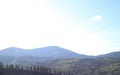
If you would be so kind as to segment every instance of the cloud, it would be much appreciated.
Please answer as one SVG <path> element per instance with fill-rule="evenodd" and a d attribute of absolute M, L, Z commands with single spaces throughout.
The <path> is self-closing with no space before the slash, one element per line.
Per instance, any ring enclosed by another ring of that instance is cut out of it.
<path fill-rule="evenodd" d="M 94 16 L 90 19 L 92 19 L 92 21 L 98 21 L 102 19 L 104 17 L 100 16 Z"/>

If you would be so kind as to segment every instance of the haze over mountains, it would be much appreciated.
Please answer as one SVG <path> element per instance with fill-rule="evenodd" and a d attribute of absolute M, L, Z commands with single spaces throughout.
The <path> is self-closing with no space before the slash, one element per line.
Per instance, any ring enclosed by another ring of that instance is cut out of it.
<path fill-rule="evenodd" d="M 50 46 L 48 47 L 41 48 L 29 49 L 30 50 L 26 49 L 27 50 L 20 48 L 12 47 L 4 49 L 0 51 L 0 55 L 5 56 L 29 56 L 42 57 L 46 57 L 61 58 L 88 58 L 89 56 L 81 54 L 76 53 L 72 51 L 59 47 L 55 46 Z"/>
<path fill-rule="evenodd" d="M 56 46 L 50 46 L 41 48 L 29 49 L 24 49 L 15 47 L 11 47 L 4 49 L 0 51 L 0 56 L 24 56 L 39 57 L 44 57 L 59 58 L 91 58 L 96 56 L 91 56 L 90 56 L 82 54 L 79 54 L 70 50 L 66 49 Z M 97 56 L 95 57 L 120 57 L 120 52 L 118 51 L 114 52 L 113 52 L 106 54 Z"/>
<path fill-rule="evenodd" d="M 79 54 L 69 50 L 56 46 L 49 46 L 47 47 L 39 48 L 31 49 L 27 50 L 29 49 L 24 49 L 20 48 L 12 47 L 7 48 L 0 51 L 0 61 L 1 61 L 8 64 L 14 64 L 12 63 L 16 64 L 14 63 L 19 64 L 26 64 L 31 63 L 42 62 L 48 60 L 62 59 L 77 58 L 89 58 L 90 56 Z"/>
<path fill-rule="evenodd" d="M 120 52 L 114 52 L 107 54 L 96 56 L 90 56 L 82 54 L 79 54 L 69 50 L 56 46 L 49 46 L 47 47 L 40 48 L 30 49 L 24 49 L 15 47 L 11 47 L 4 49 L 0 51 L 0 61 L 1 61 L 8 64 L 14 63 L 19 64 L 24 64 L 33 63 L 46 61 L 51 60 L 49 61 L 53 60 L 60 59 L 58 60 L 69 59 L 73 58 L 77 59 L 76 58 L 80 59 L 93 58 L 120 58 Z"/>

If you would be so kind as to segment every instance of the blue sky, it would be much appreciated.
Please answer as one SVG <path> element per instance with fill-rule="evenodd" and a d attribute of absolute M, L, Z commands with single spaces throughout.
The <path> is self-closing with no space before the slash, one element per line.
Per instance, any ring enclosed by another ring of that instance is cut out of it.
<path fill-rule="evenodd" d="M 120 32 L 119 27 L 120 29 L 120 22 L 119 24 L 120 18 L 120 14 L 119 16 L 120 10 L 120 4 L 119 6 L 120 1 L 118 0 L 113 0 L 115 1 L 111 0 L 107 1 L 108 0 L 55 0 L 57 1 L 53 1 L 53 6 L 55 11 L 56 9 L 60 15 L 61 13 L 59 13 L 60 11 L 63 12 L 62 15 L 66 16 L 67 17 L 69 16 L 74 21 L 78 23 L 75 25 L 74 26 L 81 28 L 87 32 L 92 34 L 95 35 L 96 35 L 100 38 L 104 40 L 107 40 L 111 42 L 108 44 L 108 48 L 109 47 L 113 46 L 112 50 L 109 51 L 119 50 L 120 40 L 119 41 L 120 36 Z M 102 19 L 95 23 L 91 23 L 86 26 L 87 25 L 81 24 L 81 22 L 85 23 L 83 22 L 88 22 L 91 17 L 93 17 L 94 16 L 101 16 L 102 18 Z"/>
<path fill-rule="evenodd" d="M 95 15 L 99 15 L 105 17 L 103 18 L 104 20 L 100 22 L 101 24 L 98 28 L 98 29 L 102 28 L 100 29 L 109 28 L 114 28 L 115 30 L 120 28 L 118 28 L 119 24 L 118 23 L 120 15 L 119 16 L 120 10 L 119 12 L 120 6 L 119 4 L 120 2 L 119 0 L 113 0 L 115 1 L 111 0 L 107 1 L 101 0 L 57 0 L 53 2 L 53 6 L 55 4 L 54 8 L 56 8 L 54 9 L 60 11 L 64 12 L 64 15 L 71 16 L 73 16 L 77 18 L 73 18 L 78 20 L 81 19 L 84 21 L 85 19 L 85 21 L 89 18 L 90 18 Z M 96 27 L 97 29 L 97 26 Z"/>
<path fill-rule="evenodd" d="M 118 0 L 108 0 L 110 1 L 104 0 L 0 0 L 0 46 L 1 44 L 0 49 L 1 49 L 13 46 L 14 47 L 19 47 L 28 49 L 40 47 L 50 46 L 54 45 L 62 47 L 68 49 L 72 50 L 81 54 L 96 55 L 103 54 L 115 51 L 119 51 L 120 49 L 120 39 L 119 41 L 120 35 L 120 29 L 119 31 L 120 25 L 120 18 L 120 14 L 119 16 L 120 10 L 120 4 L 119 6 L 120 1 Z"/>

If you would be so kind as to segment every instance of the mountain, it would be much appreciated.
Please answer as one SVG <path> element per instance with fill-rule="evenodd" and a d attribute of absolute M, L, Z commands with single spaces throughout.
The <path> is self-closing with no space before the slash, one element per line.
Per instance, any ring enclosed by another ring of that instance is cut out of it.
<path fill-rule="evenodd" d="M 27 64 L 40 63 L 46 61 L 44 62 L 48 61 L 51 62 L 55 60 L 69 59 L 76 58 L 81 59 L 90 58 L 94 59 L 95 58 L 120 58 L 120 52 L 113 52 L 108 54 L 100 55 L 95 57 L 93 56 L 89 56 L 81 54 L 76 53 L 67 49 L 62 48 L 57 46 L 49 46 L 47 47 L 40 48 L 30 49 L 25 49 L 13 47 L 5 48 L 7 49 L 0 50 L 0 61 L 1 61 L 8 64 L 8 63 L 11 64 L 11 63 L 14 64 Z"/>
<path fill-rule="evenodd" d="M 9 48 L 4 49 L 0 51 L 0 55 L 3 56 L 22 56 L 27 55 L 27 50 L 20 48 L 13 47 L 9 47 Z"/>
<path fill-rule="evenodd" d="M 115 51 L 117 52 L 112 52 L 110 53 L 97 56 L 99 58 L 120 58 L 120 51 Z"/>
<path fill-rule="evenodd" d="M 54 58 L 89 58 L 90 56 L 79 54 L 74 52 L 60 47 L 54 46 L 50 46 L 48 47 L 39 48 L 33 49 L 25 49 L 13 47 L 7 48 L 0 51 L 0 56 L 12 56 L 17 57 L 22 56 L 26 56 L 41 57 L 47 57 L 51 58 L 49 57 Z"/>
<path fill-rule="evenodd" d="M 1 61 L 8 64 L 28 64 L 46 61 L 50 60 L 61 59 L 77 58 L 91 58 L 91 56 L 83 55 L 84 54 L 79 54 L 69 50 L 56 46 L 50 46 L 48 47 L 39 48 L 33 49 L 24 49 L 20 48 L 12 47 L 7 48 L 0 51 L 0 61 Z"/>
<path fill-rule="evenodd" d="M 23 66 L 27 68 L 28 67 L 34 65 L 36 65 L 48 67 L 52 69 L 53 70 L 63 72 L 68 72 L 75 73 L 70 75 L 120 75 L 120 53 L 119 51 L 97 56 L 96 57 L 84 55 L 76 53 L 67 49 L 62 48 L 57 46 L 50 46 L 48 47 L 39 48 L 33 49 L 25 49 L 13 47 L 7 48 L 0 51 L 0 61 L 1 61 L 5 64 L 18 64 Z"/>
<path fill-rule="evenodd" d="M 120 53 L 119 51 L 97 56 L 96 57 L 84 55 L 76 53 L 67 49 L 62 48 L 57 46 L 50 46 L 48 47 L 39 48 L 33 49 L 25 49 L 13 47 L 7 48 L 0 51 L 0 61 L 1 61 L 5 64 L 16 64 L 23 65 L 25 67 L 35 65 L 43 66 L 48 67 L 54 70 L 62 72 L 68 72 L 75 73 L 72 75 L 120 75 Z"/>
<path fill-rule="evenodd" d="M 60 58 L 88 58 L 89 56 L 81 54 L 76 53 L 72 51 L 59 47 L 55 46 L 48 46 L 50 47 L 38 48 L 30 50 L 30 54 L 32 54 L 34 56 L 47 57 Z"/>

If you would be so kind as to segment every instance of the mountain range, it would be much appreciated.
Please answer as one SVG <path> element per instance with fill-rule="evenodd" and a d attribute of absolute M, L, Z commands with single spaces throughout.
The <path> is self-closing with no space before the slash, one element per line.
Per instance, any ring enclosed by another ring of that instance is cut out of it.
<path fill-rule="evenodd" d="M 89 58 L 90 56 L 85 55 L 76 53 L 70 50 L 65 49 L 60 47 L 54 46 L 51 46 L 47 47 L 33 49 L 25 49 L 13 47 L 7 48 L 0 51 L 0 56 L 26 56 L 41 57 L 45 57 L 60 58 Z"/>
<path fill-rule="evenodd" d="M 96 56 L 90 56 L 82 54 L 79 54 L 70 50 L 66 49 L 56 46 L 50 46 L 41 48 L 29 49 L 24 49 L 15 47 L 11 47 L 1 50 L 0 51 L 0 61 L 1 61 L 8 64 L 8 63 L 11 64 L 15 63 L 18 64 L 33 63 L 46 61 L 50 60 L 61 59 L 65 59 L 78 58 L 82 59 L 89 58 L 110 58 L 108 57 L 113 58 L 119 58 L 120 56 L 120 52 L 114 52 L 107 54 Z"/>
<path fill-rule="evenodd" d="M 5 64 L 9 64 L 7 65 L 14 64 L 23 65 L 25 67 L 33 66 L 34 65 L 45 66 L 57 71 L 64 72 L 70 72 L 75 74 L 73 75 L 120 75 L 120 53 L 119 51 L 113 52 L 107 54 L 95 56 L 90 56 L 82 54 L 79 54 L 67 49 L 62 48 L 57 46 L 51 46 L 47 47 L 32 49 L 25 49 L 13 47 L 8 48 L 1 50 L 0 51 L 0 61 L 4 63 Z"/>

